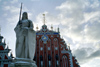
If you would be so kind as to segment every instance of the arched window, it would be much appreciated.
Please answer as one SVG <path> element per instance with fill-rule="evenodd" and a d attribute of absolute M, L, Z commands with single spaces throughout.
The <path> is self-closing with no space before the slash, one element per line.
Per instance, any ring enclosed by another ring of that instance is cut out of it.
<path fill-rule="evenodd" d="M 56 38 L 54 38 L 54 46 L 55 50 L 58 50 L 58 39 Z"/>
<path fill-rule="evenodd" d="M 66 55 L 65 54 L 62 58 L 62 66 L 64 67 L 68 67 L 68 59 Z"/>

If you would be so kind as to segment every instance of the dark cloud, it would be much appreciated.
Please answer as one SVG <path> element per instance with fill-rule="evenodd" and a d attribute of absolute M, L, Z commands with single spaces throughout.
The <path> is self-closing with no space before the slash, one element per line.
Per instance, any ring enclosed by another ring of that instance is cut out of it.
<path fill-rule="evenodd" d="M 95 59 L 93 58 L 98 58 L 99 57 L 100 59 L 100 49 L 95 51 L 94 51 L 94 49 L 92 48 L 80 48 L 82 49 L 77 49 L 73 51 L 73 55 L 74 53 L 80 64 L 83 64 L 89 62 L 89 61 Z M 95 52 L 93 52 L 90 54 L 91 51 L 93 51 Z"/>
<path fill-rule="evenodd" d="M 100 57 L 100 49 L 98 50 L 97 50 L 91 54 L 91 55 L 86 58 L 91 59 L 98 57 Z"/>

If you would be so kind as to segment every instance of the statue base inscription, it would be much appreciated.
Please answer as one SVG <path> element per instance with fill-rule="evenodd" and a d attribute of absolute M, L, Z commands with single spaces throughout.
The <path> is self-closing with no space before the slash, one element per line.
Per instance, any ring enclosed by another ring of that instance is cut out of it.
<path fill-rule="evenodd" d="M 36 63 L 34 63 L 36 62 L 29 59 L 21 58 L 15 58 L 11 64 L 10 63 L 10 67 L 37 67 Z"/>

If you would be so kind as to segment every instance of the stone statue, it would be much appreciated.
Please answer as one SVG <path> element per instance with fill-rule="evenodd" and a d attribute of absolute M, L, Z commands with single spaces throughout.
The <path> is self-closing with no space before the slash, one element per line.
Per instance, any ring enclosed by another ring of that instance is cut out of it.
<path fill-rule="evenodd" d="M 14 30 L 15 30 L 16 36 L 16 57 L 21 58 L 27 58 L 33 60 L 35 52 L 36 36 L 36 34 L 34 30 L 33 29 L 33 25 L 31 20 L 28 20 L 28 16 L 27 12 L 24 12 L 22 16 L 22 20 L 20 20 Z"/>

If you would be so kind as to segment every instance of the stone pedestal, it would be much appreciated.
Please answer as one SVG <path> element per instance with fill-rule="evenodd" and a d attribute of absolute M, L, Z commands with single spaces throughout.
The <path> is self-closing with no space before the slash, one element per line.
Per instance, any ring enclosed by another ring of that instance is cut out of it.
<path fill-rule="evenodd" d="M 21 58 L 15 58 L 11 64 L 10 63 L 10 67 L 37 67 L 36 63 L 34 63 L 36 62 L 29 59 Z"/>

